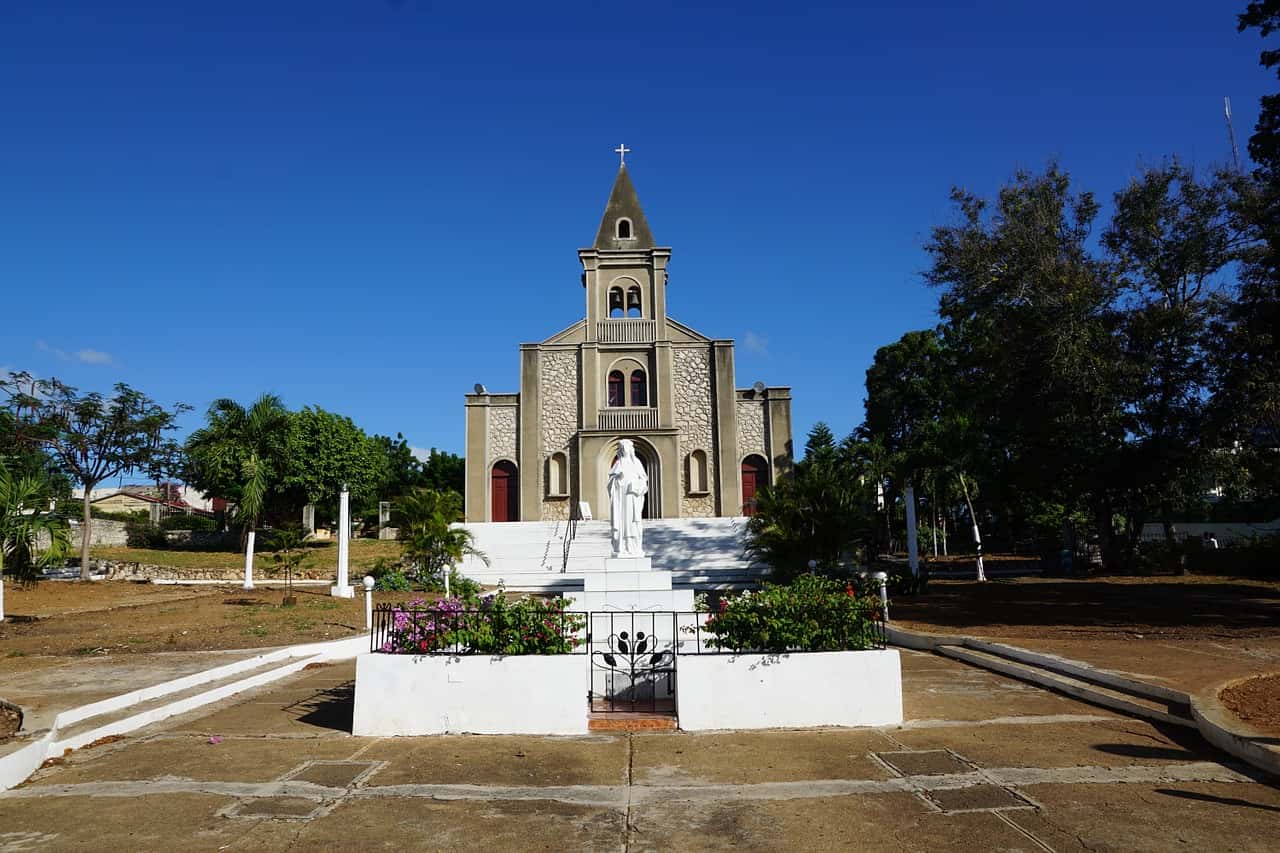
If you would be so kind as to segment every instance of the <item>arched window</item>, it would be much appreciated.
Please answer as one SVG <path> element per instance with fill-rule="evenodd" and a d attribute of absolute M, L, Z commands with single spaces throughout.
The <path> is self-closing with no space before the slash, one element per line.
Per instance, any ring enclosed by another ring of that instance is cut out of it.
<path fill-rule="evenodd" d="M 607 405 L 610 407 L 620 407 L 625 405 L 624 396 L 624 376 L 622 371 L 611 371 L 608 377 L 608 386 Z"/>
<path fill-rule="evenodd" d="M 695 449 L 689 454 L 688 459 L 687 489 L 690 494 L 703 494 L 708 492 L 708 464 L 706 451 L 699 449 Z"/>
<path fill-rule="evenodd" d="M 630 239 L 632 236 L 632 225 L 630 220 L 626 218 L 619 218 L 617 221 L 616 233 L 618 239 Z"/>
<path fill-rule="evenodd" d="M 567 455 L 560 450 L 551 454 L 547 463 L 547 472 L 546 489 L 548 497 L 562 497 L 568 494 L 568 464 Z"/>
<path fill-rule="evenodd" d="M 608 315 L 611 317 L 621 317 L 625 315 L 625 311 L 623 299 L 623 290 L 619 287 L 611 287 L 608 293 Z"/>
<path fill-rule="evenodd" d="M 635 286 L 628 289 L 627 296 L 627 316 L 632 317 L 642 317 L 642 298 L 640 288 Z"/>
<path fill-rule="evenodd" d="M 647 385 L 645 373 L 641 370 L 637 369 L 631 373 L 630 382 L 630 406 L 648 406 L 647 393 Z"/>

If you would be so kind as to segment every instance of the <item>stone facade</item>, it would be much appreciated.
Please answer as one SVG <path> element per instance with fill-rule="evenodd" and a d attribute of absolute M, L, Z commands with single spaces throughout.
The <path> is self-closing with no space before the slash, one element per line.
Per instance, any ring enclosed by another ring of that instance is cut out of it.
<path fill-rule="evenodd" d="M 488 433 L 489 465 L 499 460 L 506 459 L 514 462 L 518 457 L 518 408 L 511 406 L 489 408 Z"/>
<path fill-rule="evenodd" d="M 713 409 L 711 349 L 706 345 L 677 346 L 673 350 L 673 371 L 676 427 L 679 431 L 681 492 L 681 517 L 712 517 L 717 515 L 714 490 L 704 495 L 690 495 L 690 454 L 695 450 L 703 450 L 707 455 L 707 487 L 716 482 L 716 448 Z"/>
<path fill-rule="evenodd" d="M 738 441 L 740 454 L 743 458 L 751 454 L 758 454 L 767 460 L 769 456 L 765 405 L 762 400 L 737 400 Z"/>
<path fill-rule="evenodd" d="M 546 479 L 551 453 L 564 452 L 569 462 L 567 474 L 571 484 L 576 465 L 574 439 L 578 429 L 579 383 L 579 363 L 577 349 L 555 349 L 542 352 L 540 363 L 540 419 L 541 461 L 538 467 L 538 492 L 542 497 L 542 519 L 547 520 L 565 520 L 569 519 L 572 497 L 549 498 Z"/>
<path fill-rule="evenodd" d="M 653 517 L 736 515 L 743 510 L 741 460 L 755 453 L 770 461 L 769 474 L 790 469 L 790 388 L 735 389 L 733 341 L 708 337 L 669 316 L 668 308 L 670 248 L 656 244 L 625 166 L 618 173 L 593 245 L 578 251 L 585 310 L 580 320 L 538 343 L 521 343 L 519 391 L 490 392 L 482 383 L 467 398 L 466 521 L 567 520 L 584 504 L 597 519 L 607 518 L 606 478 L 620 439 L 631 439 L 650 476 L 646 513 Z M 565 453 L 563 495 L 548 495 L 551 456 Z M 691 490 L 690 461 L 698 450 L 699 487 Z M 517 468 L 494 467 L 497 460 L 510 460 Z"/>

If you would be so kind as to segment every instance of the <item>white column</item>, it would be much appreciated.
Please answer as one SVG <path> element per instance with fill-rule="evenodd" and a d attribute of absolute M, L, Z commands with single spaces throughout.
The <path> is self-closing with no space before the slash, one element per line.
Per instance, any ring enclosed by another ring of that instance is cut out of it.
<path fill-rule="evenodd" d="M 339 529 L 337 583 L 331 589 L 331 596 L 347 598 L 352 598 L 355 594 L 354 588 L 348 583 L 348 563 L 350 534 L 351 530 L 349 504 L 349 492 L 345 483 L 340 494 L 339 511 Z"/>
<path fill-rule="evenodd" d="M 913 486 L 908 482 L 905 491 L 907 536 L 909 565 L 913 575 L 919 575 L 919 568 L 916 509 Z"/>
<path fill-rule="evenodd" d="M 372 576 L 365 576 L 362 583 L 365 591 L 365 628 L 366 632 L 372 632 L 373 616 L 373 612 L 372 593 L 376 582 Z"/>
<path fill-rule="evenodd" d="M 247 540 L 244 567 L 244 579 L 243 588 L 247 590 L 254 590 L 253 575 L 253 563 L 256 531 L 250 530 L 247 536 Z"/>

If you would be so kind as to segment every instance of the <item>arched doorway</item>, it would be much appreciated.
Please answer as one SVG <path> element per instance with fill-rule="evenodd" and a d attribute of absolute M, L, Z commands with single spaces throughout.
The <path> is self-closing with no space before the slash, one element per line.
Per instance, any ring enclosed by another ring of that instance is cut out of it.
<path fill-rule="evenodd" d="M 491 473 L 491 522 L 506 522 L 519 520 L 519 483 L 518 472 L 514 464 L 504 459 L 494 464 Z"/>
<path fill-rule="evenodd" d="M 742 513 L 745 517 L 754 515 L 756 506 L 756 496 L 759 490 L 768 484 L 768 464 L 761 456 L 753 454 L 748 456 L 743 460 L 741 468 L 742 492 Z"/>

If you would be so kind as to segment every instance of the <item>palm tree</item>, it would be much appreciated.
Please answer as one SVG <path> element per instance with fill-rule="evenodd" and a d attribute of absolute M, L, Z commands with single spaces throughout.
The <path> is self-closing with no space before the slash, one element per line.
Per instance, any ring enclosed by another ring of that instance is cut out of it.
<path fill-rule="evenodd" d="M 49 498 L 49 486 L 47 481 L 31 474 L 13 475 L 5 465 L 0 464 L 0 621 L 4 619 L 3 600 L 3 574 L 6 567 L 22 582 L 35 582 L 42 567 L 57 564 L 66 558 L 71 549 L 69 526 L 64 520 L 42 510 Z"/>
<path fill-rule="evenodd" d="M 427 488 L 419 488 L 395 501 L 392 516 L 398 525 L 403 554 L 413 562 L 420 580 L 438 573 L 444 574 L 447 594 L 448 589 L 447 566 L 461 562 L 465 555 L 477 556 L 488 566 L 488 558 L 474 547 L 472 533 L 465 528 L 454 524 L 462 519 L 463 502 L 461 496 L 451 490 L 439 491 Z"/>
<path fill-rule="evenodd" d="M 275 451 L 286 435 L 289 413 L 278 396 L 264 393 L 247 410 L 234 400 L 223 398 L 212 402 L 207 415 L 208 425 L 192 434 L 185 447 L 201 482 L 234 484 L 234 494 L 220 495 L 235 500 L 237 517 L 243 525 L 242 543 L 255 528 L 265 509 L 268 496 L 278 475 L 273 465 L 280 454 Z"/>

